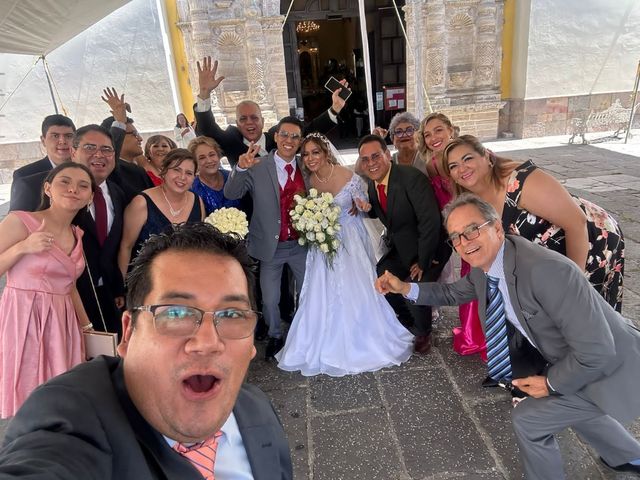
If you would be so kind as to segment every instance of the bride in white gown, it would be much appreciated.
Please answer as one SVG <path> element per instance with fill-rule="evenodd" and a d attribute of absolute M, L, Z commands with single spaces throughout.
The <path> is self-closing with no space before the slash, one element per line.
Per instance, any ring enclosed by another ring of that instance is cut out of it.
<path fill-rule="evenodd" d="M 338 376 L 376 370 L 406 361 L 412 355 L 413 335 L 399 323 L 393 310 L 382 295 L 375 291 L 375 261 L 370 239 L 363 222 L 363 212 L 369 209 L 366 184 L 359 176 L 336 162 L 327 139 L 320 134 L 312 134 L 303 139 L 301 154 L 306 169 L 310 172 L 311 186 L 321 192 L 330 192 L 342 210 L 339 220 L 341 225 L 340 237 L 341 245 L 331 267 L 327 265 L 324 255 L 316 249 L 310 249 L 307 256 L 305 277 L 300 297 L 299 307 L 293 320 L 284 347 L 276 356 L 279 368 L 289 371 L 299 371 L 306 376 L 324 373 L 333 376 Z M 355 201 L 359 211 L 354 216 L 348 213 Z"/>

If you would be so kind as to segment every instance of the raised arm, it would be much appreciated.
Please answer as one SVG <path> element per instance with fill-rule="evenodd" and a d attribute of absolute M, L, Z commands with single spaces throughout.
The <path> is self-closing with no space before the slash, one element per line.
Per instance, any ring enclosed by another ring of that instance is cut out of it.
<path fill-rule="evenodd" d="M 519 206 L 563 229 L 565 233 L 566 243 L 566 256 L 575 262 L 584 271 L 586 267 L 589 245 L 586 216 L 567 191 L 555 178 L 540 169 L 536 169 L 528 177 L 523 186 Z"/>
<path fill-rule="evenodd" d="M 223 193 L 225 198 L 232 200 L 236 200 L 242 198 L 247 192 L 251 191 L 253 186 L 252 182 L 252 178 L 248 170 L 254 167 L 262 161 L 257 156 L 260 149 L 260 146 L 252 142 L 247 153 L 240 155 L 238 163 L 233 169 L 224 187 Z"/>
<path fill-rule="evenodd" d="M 119 96 L 115 88 L 108 88 L 104 89 L 101 98 L 104 102 L 108 104 L 111 113 L 115 121 L 126 125 L 127 116 L 126 115 L 127 104 L 124 99 L 124 94 Z M 126 133 L 126 131 L 113 125 L 110 131 L 112 135 L 116 159 L 120 158 L 120 154 Z"/>

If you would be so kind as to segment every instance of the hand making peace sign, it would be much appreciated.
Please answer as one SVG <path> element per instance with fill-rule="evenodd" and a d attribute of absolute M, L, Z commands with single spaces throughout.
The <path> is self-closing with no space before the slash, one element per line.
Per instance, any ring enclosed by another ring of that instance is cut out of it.
<path fill-rule="evenodd" d="M 256 158 L 256 156 L 260 150 L 260 145 L 253 142 L 250 142 L 249 148 L 247 152 L 239 156 L 238 165 L 239 168 L 246 169 L 252 168 L 255 165 L 260 162 L 260 158 Z"/>

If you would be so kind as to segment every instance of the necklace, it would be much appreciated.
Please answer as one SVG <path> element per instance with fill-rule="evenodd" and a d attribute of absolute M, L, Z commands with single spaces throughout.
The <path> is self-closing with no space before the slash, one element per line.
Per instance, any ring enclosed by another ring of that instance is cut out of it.
<path fill-rule="evenodd" d="M 177 217 L 183 210 L 185 206 L 186 202 L 186 195 L 182 206 L 182 207 L 176 210 L 172 207 L 172 205 L 168 199 L 165 192 L 164 188 L 160 187 L 165 200 L 169 206 L 169 210 L 171 214 L 173 217 Z"/>
<path fill-rule="evenodd" d="M 326 178 L 327 179 L 323 179 L 316 173 L 318 172 L 314 172 L 314 174 L 317 179 L 320 183 L 327 183 L 331 178 L 334 171 L 335 164 L 331 164 L 331 170 L 329 174 Z"/>

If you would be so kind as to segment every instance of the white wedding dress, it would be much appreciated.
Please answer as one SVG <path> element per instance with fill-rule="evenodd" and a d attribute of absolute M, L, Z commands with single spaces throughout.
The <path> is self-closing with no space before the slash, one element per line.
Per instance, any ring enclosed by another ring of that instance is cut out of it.
<path fill-rule="evenodd" d="M 393 310 L 382 295 L 375 292 L 374 283 L 376 277 L 374 256 L 370 238 L 363 221 L 362 213 L 352 216 L 348 212 L 352 207 L 352 199 L 359 198 L 367 200 L 366 183 L 355 173 L 351 179 L 335 197 L 335 201 L 342 209 L 339 220 L 342 227 L 340 234 L 341 245 L 331 267 L 322 253 L 316 249 L 310 249 L 307 256 L 305 277 L 301 293 L 299 306 L 290 328 L 284 348 L 276 355 L 279 368 L 289 371 L 299 371 L 306 376 L 322 374 L 337 376 L 377 370 L 406 361 L 412 355 L 413 335 L 399 323 Z"/>

